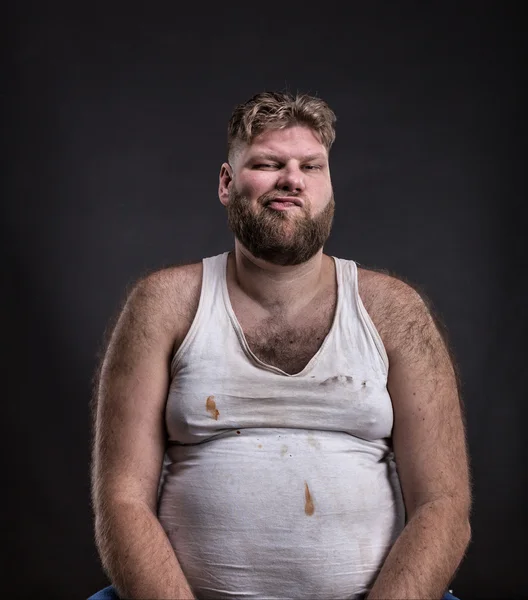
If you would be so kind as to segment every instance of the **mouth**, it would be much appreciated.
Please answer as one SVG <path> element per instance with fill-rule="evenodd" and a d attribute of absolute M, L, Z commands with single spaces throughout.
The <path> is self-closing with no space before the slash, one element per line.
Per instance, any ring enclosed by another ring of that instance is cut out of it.
<path fill-rule="evenodd" d="M 289 196 L 285 197 L 277 197 L 272 199 L 266 203 L 267 207 L 277 210 L 285 210 L 297 207 L 303 207 L 303 201 L 297 197 Z"/>

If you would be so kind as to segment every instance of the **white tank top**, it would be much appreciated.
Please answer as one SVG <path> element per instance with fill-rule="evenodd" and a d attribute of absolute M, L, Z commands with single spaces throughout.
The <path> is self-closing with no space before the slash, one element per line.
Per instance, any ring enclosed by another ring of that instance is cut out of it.
<path fill-rule="evenodd" d="M 230 302 L 226 280 L 227 253 L 203 260 L 203 279 L 198 309 L 188 334 L 172 359 L 172 378 L 166 406 L 166 422 L 169 440 L 160 492 L 158 515 L 194 593 L 200 598 L 237 598 L 325 600 L 362 597 L 368 591 L 405 522 L 405 511 L 390 441 L 393 422 L 392 402 L 387 390 L 388 359 L 380 337 L 358 294 L 356 263 L 335 257 L 338 295 L 333 325 L 319 350 L 301 372 L 291 375 L 258 359 L 251 351 Z"/>

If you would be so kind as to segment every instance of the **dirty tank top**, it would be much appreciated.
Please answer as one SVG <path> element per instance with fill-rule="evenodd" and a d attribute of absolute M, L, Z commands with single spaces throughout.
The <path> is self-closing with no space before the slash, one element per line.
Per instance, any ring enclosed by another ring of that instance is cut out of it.
<path fill-rule="evenodd" d="M 196 598 L 298 598 L 304 600 L 358 598 L 367 593 L 405 522 L 405 512 L 390 440 L 393 423 L 393 409 L 387 389 L 388 359 L 381 339 L 359 297 L 356 262 L 334 257 L 337 281 L 337 303 L 332 326 L 321 347 L 301 372 L 291 375 L 262 361 L 251 352 L 231 305 L 226 282 L 227 253 L 203 259 L 203 279 L 198 309 L 188 333 L 173 358 L 166 410 L 166 424 L 169 438 L 157 513 Z"/>

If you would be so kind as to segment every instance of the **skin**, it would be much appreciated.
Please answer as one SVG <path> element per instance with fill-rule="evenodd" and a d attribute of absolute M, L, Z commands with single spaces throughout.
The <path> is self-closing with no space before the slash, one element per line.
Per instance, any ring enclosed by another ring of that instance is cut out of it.
<path fill-rule="evenodd" d="M 157 489 L 165 445 L 164 410 L 169 381 L 169 360 L 189 328 L 197 307 L 201 282 L 201 264 L 162 270 L 140 281 L 131 292 L 115 326 L 101 368 L 98 387 L 93 462 L 93 495 L 98 545 L 103 564 L 122 597 L 194 598 L 156 514 Z M 394 408 L 393 445 L 407 513 L 407 524 L 387 557 L 369 593 L 368 600 L 396 598 L 442 598 L 469 544 L 470 483 L 462 414 L 452 362 L 430 312 L 419 293 L 395 277 L 359 269 L 359 294 L 385 345 L 389 359 L 388 387 Z M 255 212 L 267 210 L 261 199 L 268 193 L 293 194 L 304 200 L 304 210 L 290 209 L 279 224 L 286 243 L 292 237 L 299 219 L 317 217 L 333 199 L 327 151 L 310 129 L 296 126 L 283 130 L 266 132 L 249 145 L 242 145 L 229 162 L 222 164 L 219 181 L 219 200 L 228 208 L 234 185 Z M 236 239 L 233 270 L 236 289 L 264 312 L 278 311 L 294 320 L 328 283 L 332 260 L 320 249 L 305 263 L 283 266 L 255 257 Z M 318 164 L 317 170 L 308 167 L 314 162 Z M 317 154 L 317 161 L 306 159 Z"/>

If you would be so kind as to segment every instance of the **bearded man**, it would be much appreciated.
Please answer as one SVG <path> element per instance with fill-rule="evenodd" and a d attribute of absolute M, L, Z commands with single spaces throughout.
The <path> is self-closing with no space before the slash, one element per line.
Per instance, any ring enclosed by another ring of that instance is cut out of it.
<path fill-rule="evenodd" d="M 267 598 L 332 599 L 453 598 L 447 590 L 470 542 L 470 489 L 465 433 L 453 360 L 425 300 L 409 285 L 397 277 L 359 267 L 354 261 L 325 255 L 322 249 L 330 233 L 335 208 L 328 156 L 335 137 L 335 114 L 320 97 L 262 92 L 235 108 L 228 125 L 228 153 L 219 175 L 219 196 L 235 238 L 234 250 L 192 264 L 159 270 L 139 281 L 129 295 L 114 328 L 102 362 L 96 390 L 92 485 L 96 540 L 103 567 L 113 584 L 91 598 Z"/>

